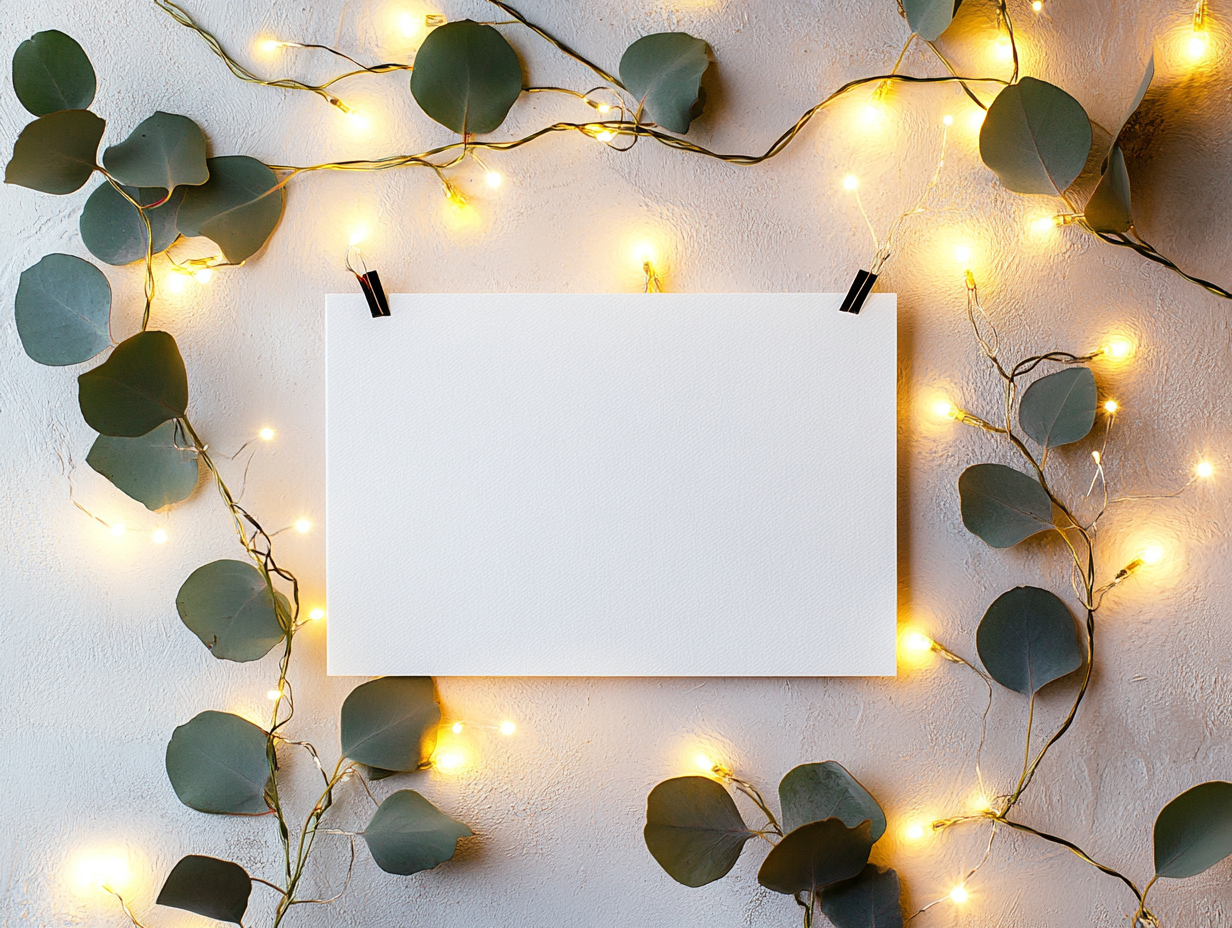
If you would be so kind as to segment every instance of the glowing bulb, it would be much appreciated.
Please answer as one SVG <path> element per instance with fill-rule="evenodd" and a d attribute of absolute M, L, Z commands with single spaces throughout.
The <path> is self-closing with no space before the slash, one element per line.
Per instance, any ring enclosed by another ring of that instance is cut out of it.
<path fill-rule="evenodd" d="M 325 618 L 325 613 L 324 609 L 318 607 L 310 610 L 309 615 L 309 619 L 312 621 L 320 621 Z"/>
<path fill-rule="evenodd" d="M 718 765 L 713 759 L 703 752 L 699 752 L 694 757 L 693 761 L 696 768 L 708 774 L 713 772 Z"/>
<path fill-rule="evenodd" d="M 986 111 L 983 109 L 977 109 L 973 111 L 968 119 L 969 128 L 973 131 L 979 131 L 982 127 L 986 118 Z"/>
<path fill-rule="evenodd" d="M 1124 338 L 1112 338 L 1102 349 L 1102 353 L 1112 360 L 1125 360 L 1132 354 L 1133 346 L 1129 340 Z"/>
<path fill-rule="evenodd" d="M 170 293 L 177 294 L 184 292 L 187 284 L 187 278 L 185 274 L 178 271 L 173 271 L 164 278 L 164 286 Z"/>
<path fill-rule="evenodd" d="M 603 130 L 596 133 L 596 139 L 604 143 L 609 143 L 615 138 L 616 134 L 614 131 L 608 130 Z"/>
<path fill-rule="evenodd" d="M 502 735 L 509 736 L 514 735 L 517 729 L 516 724 L 511 721 L 505 721 L 500 724 L 499 730 Z"/>
<path fill-rule="evenodd" d="M 81 889 L 102 890 L 113 893 L 121 893 L 127 889 L 132 880 L 132 874 L 126 859 L 117 855 L 93 855 L 81 859 L 76 869 L 76 878 Z"/>
<path fill-rule="evenodd" d="M 259 44 L 262 51 L 268 54 L 273 52 L 285 46 L 286 43 L 272 39 L 266 39 Z"/>
<path fill-rule="evenodd" d="M 974 796 L 970 803 L 971 810 L 975 813 L 980 814 L 990 812 L 992 808 L 991 800 L 985 795 L 981 793 Z"/>
<path fill-rule="evenodd" d="M 843 184 L 844 190 L 853 191 L 857 189 L 859 185 L 859 179 L 854 175 L 849 175 L 844 178 Z"/>
<path fill-rule="evenodd" d="M 969 894 L 963 885 L 959 885 L 952 889 L 949 896 L 952 901 L 957 904 L 962 904 L 967 902 L 969 898 Z"/>
<path fill-rule="evenodd" d="M 1206 55 L 1209 44 L 1209 39 L 1207 35 L 1204 31 L 1195 31 L 1188 41 L 1186 46 L 1187 52 L 1190 58 L 1196 61 L 1202 59 Z"/>
<path fill-rule="evenodd" d="M 933 413 L 938 417 L 952 420 L 958 417 L 959 411 L 957 407 L 952 403 L 946 400 L 938 400 L 932 407 Z"/>
<path fill-rule="evenodd" d="M 996 40 L 995 47 L 995 52 L 998 58 L 1008 61 L 1012 59 L 1013 55 L 1013 45 L 1008 37 L 1002 36 Z"/>
<path fill-rule="evenodd" d="M 1031 225 L 1032 231 L 1039 235 L 1047 235 L 1053 231 L 1058 225 L 1057 217 L 1051 216 L 1042 216 L 1032 221 Z"/>
<path fill-rule="evenodd" d="M 308 533 L 312 527 L 311 521 L 307 519 L 300 519 L 295 522 L 294 527 L 297 532 L 304 533 Z"/>
<path fill-rule="evenodd" d="M 884 115 L 881 107 L 875 104 L 868 104 L 863 110 L 861 116 L 863 123 L 868 126 L 873 126 L 880 122 Z"/>
<path fill-rule="evenodd" d="M 276 701 L 282 697 L 282 691 L 278 689 L 272 689 L 266 692 L 267 698 L 271 701 Z"/>
<path fill-rule="evenodd" d="M 612 109 L 612 105 L 605 103 L 600 103 L 595 105 L 596 110 L 601 114 L 609 113 Z"/>
<path fill-rule="evenodd" d="M 1195 471 L 1197 476 L 1201 478 L 1210 478 L 1213 474 L 1213 465 L 1206 461 L 1201 461 L 1196 467 Z"/>
<path fill-rule="evenodd" d="M 1164 558 L 1165 554 L 1163 547 L 1157 544 L 1152 544 L 1144 548 L 1140 555 L 1141 561 L 1147 565 L 1156 565 Z"/>
<path fill-rule="evenodd" d="M 423 21 L 408 12 L 404 12 L 398 16 L 398 25 L 403 35 L 409 38 L 415 37 L 419 32 L 422 25 Z"/>
<path fill-rule="evenodd" d="M 434 759 L 434 765 L 438 768 L 445 771 L 456 770 L 465 764 L 466 759 L 461 753 L 452 751 L 437 755 Z"/>
<path fill-rule="evenodd" d="M 1043 4 L 1042 0 L 1034 0 L 1031 6 L 1033 11 L 1037 13 L 1041 12 L 1043 8 Z"/>
<path fill-rule="evenodd" d="M 111 535 L 114 537 L 119 537 L 124 535 L 127 529 L 123 523 L 116 523 L 111 525 L 109 530 Z"/>
<path fill-rule="evenodd" d="M 1119 404 L 1114 400 L 1108 400 L 1103 405 L 1104 411 L 1110 415 L 1114 415 L 1119 409 Z"/>
<path fill-rule="evenodd" d="M 272 440 L 275 436 L 275 430 L 269 427 L 264 427 L 258 433 L 261 440 L 266 441 Z"/>
<path fill-rule="evenodd" d="M 351 233 L 348 240 L 351 247 L 357 246 L 367 239 L 370 230 L 365 226 L 361 225 L 354 228 Z"/>
<path fill-rule="evenodd" d="M 644 266 L 647 262 L 654 263 L 657 261 L 657 252 L 655 247 L 652 243 L 643 241 L 636 244 L 633 250 L 633 259 L 638 267 Z"/>
<path fill-rule="evenodd" d="M 972 249 L 968 246 L 962 245 L 955 248 L 955 259 L 957 263 L 965 269 L 969 269 L 972 255 Z"/>
<path fill-rule="evenodd" d="M 367 114 L 359 110 L 351 110 L 348 116 L 350 126 L 356 132 L 362 133 L 368 131 L 371 127 L 371 119 Z"/>
<path fill-rule="evenodd" d="M 488 186 L 492 188 L 496 188 L 500 186 L 503 180 L 502 175 L 495 171 L 488 171 L 485 178 Z"/>
<path fill-rule="evenodd" d="M 1102 465 L 1102 456 L 1100 451 L 1096 450 L 1091 452 L 1092 458 L 1097 465 Z"/>
<path fill-rule="evenodd" d="M 947 115 L 944 116 L 942 121 L 944 126 L 949 127 L 954 124 L 954 119 L 952 115 Z"/>
<path fill-rule="evenodd" d="M 214 275 L 214 271 L 209 268 L 202 268 L 192 272 L 193 279 L 199 284 L 205 285 L 211 281 Z"/>
<path fill-rule="evenodd" d="M 902 836 L 903 840 L 909 843 L 918 843 L 924 840 L 929 830 L 924 823 L 918 822 L 913 822 L 906 825 L 902 831 Z"/>
<path fill-rule="evenodd" d="M 451 731 L 455 734 L 461 734 L 464 729 L 463 723 L 459 722 L 454 722 L 451 727 Z"/>
<path fill-rule="evenodd" d="M 157 529 L 152 534 L 151 538 L 153 543 L 158 544 L 164 544 L 168 540 L 168 536 L 165 530 L 161 529 Z"/>
<path fill-rule="evenodd" d="M 909 630 L 902 635 L 901 644 L 905 651 L 918 654 L 931 651 L 934 647 L 934 643 L 932 639 L 918 630 Z"/>

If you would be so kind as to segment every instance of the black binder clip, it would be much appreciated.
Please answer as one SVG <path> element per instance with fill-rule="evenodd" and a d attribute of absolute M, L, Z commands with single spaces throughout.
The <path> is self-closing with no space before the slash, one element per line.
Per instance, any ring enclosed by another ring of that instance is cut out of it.
<path fill-rule="evenodd" d="M 876 273 L 860 269 L 840 308 L 841 312 L 856 314 L 860 313 L 878 277 Z"/>
<path fill-rule="evenodd" d="M 352 246 L 347 250 L 346 267 L 356 278 L 364 295 L 373 318 L 387 317 L 391 316 L 388 300 L 377 271 L 367 269 L 358 247 Z M 354 260 L 362 270 L 357 269 L 351 261 L 354 254 Z"/>

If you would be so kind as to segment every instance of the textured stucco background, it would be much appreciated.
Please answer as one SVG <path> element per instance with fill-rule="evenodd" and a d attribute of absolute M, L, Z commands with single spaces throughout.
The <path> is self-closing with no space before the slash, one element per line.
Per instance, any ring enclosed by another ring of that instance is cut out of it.
<path fill-rule="evenodd" d="M 1148 538 L 1167 545 L 1168 559 L 1111 595 L 1099 617 L 1099 671 L 1074 731 L 1045 763 L 1020 814 L 1143 881 L 1150 874 L 1153 814 L 1176 793 L 1206 779 L 1231 778 L 1228 635 L 1230 500 L 1229 304 L 1069 228 L 1041 240 L 1028 223 L 1054 204 L 1006 193 L 978 163 L 967 105 L 953 87 L 895 91 L 886 121 L 866 127 L 861 93 L 820 116 L 784 155 L 759 168 L 729 167 L 643 143 L 626 155 L 572 135 L 488 159 L 507 179 L 491 192 L 473 165 L 455 173 L 478 218 L 460 224 L 430 172 L 309 176 L 291 185 L 284 221 L 272 244 L 246 267 L 159 302 L 153 324 L 176 333 L 189 364 L 194 422 L 219 452 L 230 453 L 267 424 L 279 430 L 248 467 L 244 501 L 272 528 L 323 514 L 323 294 L 354 287 L 341 262 L 351 228 L 371 226 L 366 252 L 392 291 L 629 291 L 642 283 L 630 253 L 640 239 L 655 241 L 669 288 L 692 292 L 842 290 L 873 250 L 841 177 L 858 172 L 870 214 L 882 229 L 912 201 L 935 163 L 942 114 L 955 114 L 954 142 L 931 214 L 910 221 L 880 286 L 901 295 L 900 511 L 902 612 L 969 657 L 981 612 L 1005 588 L 1030 581 L 1064 593 L 1069 579 L 1055 544 L 994 553 L 961 528 L 955 482 L 964 465 L 1007 458 L 975 432 L 929 418 L 927 408 L 942 391 L 991 414 L 997 394 L 966 327 L 955 245 L 967 243 L 1008 353 L 1091 348 L 1118 331 L 1138 342 L 1132 364 L 1096 366 L 1101 385 L 1124 405 L 1107 458 L 1119 492 L 1168 493 L 1205 453 L 1220 477 L 1175 500 L 1121 504 L 1103 524 L 1100 571 L 1107 578 Z M 274 878 L 278 854 L 271 821 L 206 818 L 176 802 L 161 760 L 170 730 L 206 707 L 265 714 L 274 660 L 241 666 L 214 661 L 176 618 L 174 592 L 195 566 L 238 553 L 220 504 L 207 487 L 166 517 L 147 514 L 83 465 L 92 438 L 76 410 L 75 370 L 43 369 L 25 359 L 8 309 L 0 321 L 0 471 L 4 478 L 0 573 L 0 776 L 0 877 L 5 925 L 123 925 L 112 901 L 73 885 L 79 858 L 99 851 L 122 855 L 133 869 L 132 906 L 153 926 L 202 923 L 152 904 L 162 877 L 183 853 L 214 853 Z M 936 663 L 889 680 L 439 680 L 446 716 L 472 720 L 467 768 L 379 784 L 415 786 L 480 834 L 439 871 L 404 880 L 378 872 L 362 847 L 350 892 L 334 907 L 296 909 L 294 924 L 374 926 L 795 925 L 795 905 L 756 886 L 761 851 L 751 846 L 729 879 L 698 891 L 676 885 L 653 864 L 640 839 L 645 794 L 656 781 L 683 772 L 700 744 L 770 792 L 797 762 L 839 759 L 877 794 L 894 822 L 962 810 L 973 792 L 984 688 L 969 672 Z M 1122 119 L 1154 42 L 1161 73 L 1148 105 L 1156 140 L 1133 166 L 1142 232 L 1197 274 L 1232 283 L 1225 218 L 1232 209 L 1232 109 L 1222 32 L 1204 66 L 1193 68 L 1179 52 L 1192 3 L 1049 0 L 1041 17 L 1014 0 L 1026 70 L 1070 89 L 1105 127 Z M 373 116 L 366 135 L 317 98 L 238 84 L 196 38 L 145 1 L 9 0 L 0 19 L 4 55 L 34 31 L 58 26 L 80 38 L 97 67 L 110 144 L 156 108 L 187 114 L 203 125 L 214 150 L 293 164 L 421 150 L 450 137 L 413 108 L 404 75 L 352 81 L 344 95 Z M 887 70 L 908 32 L 892 0 L 593 0 L 522 0 L 525 12 L 609 68 L 640 34 L 679 27 L 710 40 L 718 56 L 709 111 L 692 136 L 725 151 L 761 150 L 821 95 L 851 78 Z M 999 837 L 964 909 L 942 903 L 916 924 L 1069 928 L 1122 925 L 1132 900 L 1123 887 L 1062 851 L 1010 835 Z M 419 0 L 189 0 L 187 8 L 261 71 L 325 76 L 335 63 L 306 52 L 254 53 L 256 36 L 336 43 L 377 61 L 408 54 L 393 26 Z M 53 250 L 85 255 L 75 224 L 88 190 L 60 200 L 9 186 L 0 191 L 0 291 L 9 306 L 21 270 Z M 915 908 L 940 896 L 983 855 L 986 832 L 969 827 L 913 849 L 890 834 L 875 853 L 901 870 Z M 326 678 L 321 627 L 298 639 L 296 733 L 335 755 L 337 708 L 356 680 Z M 1199 879 L 1158 886 L 1155 908 L 1170 926 L 1227 925 L 1232 918 L 1228 863 Z M 1009 788 L 1020 760 L 1025 701 L 999 690 L 982 761 L 992 788 Z M 589 75 L 517 27 L 506 27 L 535 82 L 590 87 Z M 307 604 L 324 602 L 322 533 L 280 535 L 281 558 L 304 579 Z M 519 103 L 502 136 L 561 118 L 584 118 L 577 105 L 541 95 Z M 129 334 L 139 320 L 139 271 L 107 270 L 116 292 L 116 333 Z M 329 895 L 345 870 L 345 838 L 327 838 L 309 883 Z M 978 42 L 946 45 L 965 72 L 1003 72 L 985 31 Z M 4 82 L 0 135 L 10 143 L 27 119 Z M 116 541 L 70 503 L 69 488 L 86 508 L 139 529 Z M 365 803 L 350 791 L 331 820 L 341 829 L 360 827 Z M 438 10 L 452 17 L 495 18 L 479 0 L 449 0 Z M 1090 478 L 1087 446 L 1064 456 L 1078 493 Z M 1042 700 L 1040 727 L 1060 719 L 1069 688 Z M 970 0 L 958 36 L 989 18 L 992 5 Z M 288 754 L 305 813 L 312 771 Z M 273 894 L 256 886 L 251 923 L 262 924 Z M 940 74 L 938 63 L 913 50 L 907 71 Z M 513 739 L 482 729 L 508 717 L 520 725 Z M 1217 30 L 1232 7 L 1216 0 L 1211 11 Z M 161 524 L 172 540 L 154 547 L 147 532 Z M 244 457 L 227 467 L 235 486 L 243 483 Z"/>

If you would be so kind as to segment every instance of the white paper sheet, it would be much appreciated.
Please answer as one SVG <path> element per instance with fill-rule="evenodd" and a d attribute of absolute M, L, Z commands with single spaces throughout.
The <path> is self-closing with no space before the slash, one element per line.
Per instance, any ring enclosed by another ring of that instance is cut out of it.
<path fill-rule="evenodd" d="M 875 293 L 858 317 L 838 312 L 841 296 L 808 294 L 393 295 L 389 318 L 373 319 L 359 294 L 327 298 L 327 417 L 328 672 L 336 675 L 769 676 L 894 675 L 896 617 L 896 299 Z"/>

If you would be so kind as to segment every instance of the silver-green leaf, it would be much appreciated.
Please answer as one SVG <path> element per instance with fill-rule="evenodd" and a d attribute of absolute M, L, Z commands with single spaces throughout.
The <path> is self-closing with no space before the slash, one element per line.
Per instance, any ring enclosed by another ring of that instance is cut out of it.
<path fill-rule="evenodd" d="M 105 127 L 105 121 L 88 110 L 75 109 L 54 112 L 35 120 L 23 129 L 14 146 L 13 155 L 6 168 L 5 183 L 22 186 L 49 194 L 62 195 L 74 192 L 84 186 L 97 167 L 97 152 Z"/>
<path fill-rule="evenodd" d="M 644 840 L 651 854 L 668 875 L 685 886 L 699 887 L 724 877 L 739 860 L 744 844 L 755 835 L 745 824 L 729 792 L 715 780 L 699 776 L 686 776 L 667 780 L 657 785 L 648 796 Z"/>
<path fill-rule="evenodd" d="M 1094 377 L 1090 369 L 1083 367 L 1071 367 L 1044 377 L 1031 384 L 1023 394 L 1019 410 L 1020 424 L 1029 437 L 1042 447 L 1051 448 L 1082 440 L 1089 434 L 1094 424 L 1098 401 L 1098 393 Z"/>
<path fill-rule="evenodd" d="M 98 436 L 86 458 L 90 467 L 109 480 L 118 489 L 153 511 L 181 502 L 191 494 L 199 477 L 199 463 L 197 453 L 185 445 L 176 422 L 169 421 L 143 436 L 132 438 Z"/>
<path fill-rule="evenodd" d="M 853 879 L 827 888 L 821 898 L 822 912 L 835 928 L 903 928 L 904 922 L 902 911 L 900 881 L 896 871 L 868 864 L 860 874 Z"/>
<path fill-rule="evenodd" d="M 1037 480 L 1009 467 L 998 464 L 979 464 L 965 470 L 959 481 L 962 520 L 967 529 L 994 548 L 1009 548 L 1036 534 L 1053 528 L 1051 501 Z"/>
<path fill-rule="evenodd" d="M 1154 855 L 1156 874 L 1161 877 L 1180 879 L 1198 875 L 1232 854 L 1232 782 L 1214 781 L 1195 786 L 1173 800 L 1159 813 L 1154 828 Z"/>
<path fill-rule="evenodd" d="M 208 918 L 240 925 L 247 906 L 252 886 L 252 880 L 244 869 L 235 863 L 205 856 L 191 855 L 180 860 L 168 876 L 156 900 L 156 904 L 188 911 Z"/>
<path fill-rule="evenodd" d="M 30 358 L 43 365 L 62 366 L 81 363 L 97 355 L 110 344 L 109 326 L 112 297 L 110 285 L 101 271 L 90 263 L 78 257 L 62 254 L 50 254 L 21 274 L 14 305 L 16 326 L 24 349 Z"/>
<path fill-rule="evenodd" d="M 179 185 L 202 185 L 209 179 L 204 135 L 198 125 L 188 117 L 158 111 L 137 126 L 125 141 L 105 149 L 103 163 L 109 173 L 122 184 L 134 187 L 164 189 L 166 196 Z"/>
<path fill-rule="evenodd" d="M 362 836 L 378 866 L 387 873 L 409 875 L 432 869 L 451 858 L 455 853 L 458 839 L 473 835 L 471 829 L 444 814 L 420 794 L 412 790 L 402 790 L 394 793 L 381 803 Z"/>
<path fill-rule="evenodd" d="M 1036 587 L 1022 586 L 1006 592 L 991 604 L 977 629 L 977 649 L 981 660 L 989 674 L 1001 685 L 1025 695 L 1033 695 L 1046 685 L 1071 673 L 1083 665 L 1083 656 L 1073 617 L 1066 605 L 1053 593 Z"/>
<path fill-rule="evenodd" d="M 216 658 L 240 662 L 259 660 L 284 638 L 285 630 L 273 592 L 260 571 L 248 563 L 235 560 L 218 560 L 198 568 L 185 581 L 177 594 L 176 605 L 182 621 L 200 639 Z"/>
<path fill-rule="evenodd" d="M 342 706 L 340 732 L 343 755 L 373 768 L 398 772 L 412 771 L 425 764 L 435 748 L 441 715 L 431 677 L 383 677 L 360 685 L 349 694 Z"/>
<path fill-rule="evenodd" d="M 206 710 L 175 730 L 166 750 L 166 770 L 174 791 L 182 803 L 198 811 L 217 814 L 263 814 L 269 809 L 264 793 L 270 775 L 267 751 L 267 735 L 261 728 L 233 714 Z"/>
<path fill-rule="evenodd" d="M 13 57 L 12 72 L 14 90 L 23 106 L 35 116 L 44 116 L 57 111 L 87 109 L 93 101 L 96 90 L 96 76 L 88 57 L 78 42 L 62 32 L 51 30 L 37 33 L 19 45 Z"/>
<path fill-rule="evenodd" d="M 936 41 L 951 24 L 962 0 L 902 0 L 902 6 L 913 32 L 928 42 Z"/>
<path fill-rule="evenodd" d="M 247 156 L 225 156 L 208 159 L 209 179 L 204 184 L 187 188 L 177 216 L 177 226 L 180 233 L 189 237 L 206 236 L 217 244 L 228 262 L 235 264 L 243 263 L 262 248 L 280 222 L 285 196 L 274 173 L 263 163 Z"/>
<path fill-rule="evenodd" d="M 707 42 L 684 33 L 669 32 L 649 35 L 635 41 L 622 56 L 619 68 L 621 80 L 651 120 L 669 131 L 684 134 L 689 130 L 691 122 L 701 114 L 705 101 L 701 80 L 713 61 L 713 54 Z"/>
<path fill-rule="evenodd" d="M 803 894 L 810 896 L 824 887 L 856 877 L 865 868 L 873 842 L 870 833 L 870 823 L 866 821 L 851 829 L 838 818 L 830 818 L 823 821 L 809 823 L 787 833 L 768 855 L 758 873 L 758 882 L 769 890 L 787 895 Z"/>
<path fill-rule="evenodd" d="M 1119 144 L 1113 146 L 1103 176 L 1084 209 L 1084 219 L 1093 232 L 1123 233 L 1129 230 L 1133 224 L 1131 190 L 1129 177 L 1123 151 Z"/>
<path fill-rule="evenodd" d="M 842 765 L 832 761 L 797 766 L 784 777 L 779 786 L 780 803 L 784 828 L 789 831 L 808 823 L 834 817 L 839 819 L 849 827 L 854 827 L 865 821 L 869 821 L 872 840 L 877 841 L 886 831 L 886 816 L 876 800 Z"/>
<path fill-rule="evenodd" d="M 107 264 L 118 266 L 145 259 L 147 233 L 140 211 L 108 182 L 104 181 L 88 198 L 79 221 L 79 227 L 83 242 L 95 257 Z M 177 213 L 184 196 L 184 188 L 177 189 L 170 199 L 163 203 L 166 193 L 162 188 L 125 188 L 125 192 L 136 202 L 144 206 L 159 203 L 163 204 L 145 210 L 153 235 L 153 253 L 158 254 L 170 247 L 179 236 L 176 226 Z"/>
<path fill-rule="evenodd" d="M 188 401 L 188 386 L 185 365 L 173 337 L 166 332 L 147 330 L 132 336 L 119 344 L 103 363 L 78 377 L 80 409 L 87 424 L 101 434 L 119 437 L 140 437 L 166 421 L 184 417 Z"/>
<path fill-rule="evenodd" d="M 990 106 L 980 132 L 980 148 L 982 159 L 1008 189 L 1023 194 L 1061 195 L 1081 173 L 1090 153 L 1093 136 L 1090 121 L 1081 104 L 1066 92 L 1049 83 L 1028 77 L 1003 89 Z"/>
<path fill-rule="evenodd" d="M 439 26 L 427 36 L 416 55 L 410 88 L 416 101 L 430 118 L 460 134 L 486 134 L 498 129 L 523 90 L 522 69 L 516 53 L 506 39 L 490 25 L 463 20 Z"/>

